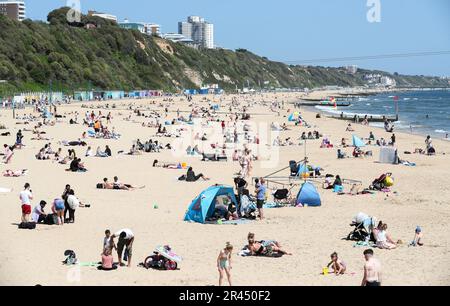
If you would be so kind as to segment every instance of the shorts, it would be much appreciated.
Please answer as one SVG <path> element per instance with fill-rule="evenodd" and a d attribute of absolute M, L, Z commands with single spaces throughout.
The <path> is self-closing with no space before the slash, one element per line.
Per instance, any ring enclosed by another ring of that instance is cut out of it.
<path fill-rule="evenodd" d="M 374 282 L 366 282 L 366 287 L 379 287 L 381 285 L 380 282 L 372 281 Z"/>
<path fill-rule="evenodd" d="M 266 200 L 259 200 L 258 198 L 257 203 L 257 207 L 258 209 L 262 209 L 264 205 L 265 201 Z"/>
<path fill-rule="evenodd" d="M 129 245 L 130 244 L 130 240 L 119 238 L 117 246 L 117 249 L 119 257 L 121 257 L 123 252 L 124 247 Z M 128 248 L 128 255 L 129 257 L 132 256 L 132 248 Z"/>
<path fill-rule="evenodd" d="M 31 214 L 31 205 L 25 204 L 23 204 L 21 208 L 22 208 L 22 213 L 27 215 Z"/>
<path fill-rule="evenodd" d="M 55 210 L 57 211 L 61 211 L 65 210 L 65 206 L 64 201 L 60 200 L 57 200 L 55 204 Z"/>

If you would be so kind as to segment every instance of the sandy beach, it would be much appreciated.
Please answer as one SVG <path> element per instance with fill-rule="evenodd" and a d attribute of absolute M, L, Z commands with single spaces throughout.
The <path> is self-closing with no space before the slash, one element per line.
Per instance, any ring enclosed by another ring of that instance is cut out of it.
<path fill-rule="evenodd" d="M 358 286 L 361 282 L 364 262 L 363 247 L 354 247 L 354 242 L 343 240 L 352 229 L 349 225 L 356 214 L 363 212 L 387 223 L 389 234 L 404 243 L 394 250 L 373 249 L 383 268 L 383 285 L 450 285 L 450 274 L 445 268 L 450 262 L 450 238 L 448 234 L 450 211 L 450 189 L 447 181 L 450 170 L 450 142 L 433 138 L 436 156 L 418 154 L 404 155 L 403 152 L 425 147 L 425 136 L 396 132 L 398 152 L 402 158 L 417 165 L 413 167 L 377 163 L 380 147 L 370 146 L 364 148 L 373 152 L 373 157 L 336 159 L 336 148 L 344 136 L 350 143 L 353 134 L 366 139 L 372 130 L 376 137 L 390 139 L 391 134 L 374 127 L 352 124 L 356 132 L 346 132 L 347 122 L 324 117 L 316 119 L 316 113 L 292 107 L 301 96 L 298 92 L 243 96 L 193 96 L 196 105 L 208 107 L 208 100 L 221 106 L 217 119 L 227 119 L 229 104 L 233 97 L 245 105 L 250 101 L 251 120 L 262 139 L 264 133 L 270 135 L 271 122 L 286 123 L 290 130 L 278 132 L 281 139 L 290 137 L 297 145 L 280 147 L 260 146 L 260 154 L 270 156 L 271 160 L 255 161 L 252 176 L 260 177 L 288 166 L 290 160 L 303 160 L 306 148 L 297 140 L 303 132 L 318 130 L 336 146 L 330 149 L 320 148 L 321 139 L 308 141 L 306 151 L 310 163 L 324 169 L 322 173 L 337 174 L 344 178 L 362 181 L 363 187 L 368 187 L 374 179 L 387 172 L 392 172 L 395 182 L 391 192 L 362 195 L 338 195 L 316 183 L 322 200 L 322 207 L 296 207 L 265 209 L 266 220 L 237 225 L 209 225 L 183 222 L 184 215 L 191 201 L 203 190 L 214 184 L 233 185 L 233 179 L 240 168 L 238 162 L 202 162 L 200 157 L 178 156 L 169 150 L 133 156 L 116 154 L 121 150 L 127 151 L 136 139 L 146 140 L 150 138 L 175 145 L 181 140 L 177 138 L 155 138 L 156 128 L 143 127 L 142 122 L 149 122 L 143 117 L 137 117 L 128 107 L 141 107 L 142 112 L 159 111 L 163 116 L 162 122 L 176 118 L 178 108 L 186 117 L 192 108 L 186 100 L 178 96 L 167 102 L 162 97 L 149 100 L 123 100 L 103 102 L 84 102 L 95 111 L 111 112 L 113 117 L 111 125 L 121 136 L 119 140 L 91 139 L 84 140 L 94 149 L 109 145 L 113 153 L 111 158 L 83 157 L 87 147 L 74 147 L 89 171 L 84 174 L 64 171 L 68 166 L 52 161 L 36 160 L 35 155 L 45 143 L 51 142 L 54 150 L 62 147 L 65 155 L 68 148 L 57 144 L 63 140 L 77 140 L 88 128 L 84 125 L 67 123 L 77 110 L 79 123 L 90 108 L 82 108 L 80 103 L 58 106 L 58 113 L 65 116 L 54 125 L 41 127 L 50 141 L 31 140 L 32 132 L 23 132 L 25 148 L 15 150 L 11 164 L 0 164 L 0 171 L 27 169 L 27 175 L 15 178 L 0 177 L 0 187 L 13 189 L 8 193 L 0 193 L 0 229 L 2 233 L 0 255 L 0 285 L 196 285 L 200 286 L 217 285 L 217 276 L 216 257 L 227 241 L 234 245 L 232 274 L 234 285 L 309 285 Z M 37 225 L 36 230 L 17 230 L 21 215 L 19 193 L 26 182 L 31 184 L 34 196 L 33 207 L 41 200 L 51 201 L 61 195 L 66 184 L 70 184 L 81 201 L 91 204 L 91 208 L 77 208 L 75 223 L 62 226 Z M 62 265 L 65 250 L 74 250 L 80 262 L 99 262 L 105 229 L 116 230 L 129 227 L 135 234 L 132 267 L 109 272 L 98 271 L 95 267 Z M 294 255 L 280 258 L 242 257 L 236 254 L 245 245 L 248 232 L 254 232 L 259 239 L 276 239 Z M 170 245 L 183 259 L 178 271 L 155 271 L 137 267 L 157 245 Z M 151 167 L 155 159 L 163 162 L 186 163 L 205 175 L 211 180 L 191 183 L 177 181 L 187 171 Z M 0 121 L 12 135 L 0 137 L 1 144 L 14 144 L 17 130 L 34 127 L 35 121 L 28 125 L 18 124 L 12 117 L 12 110 L 0 110 Z M 329 256 L 335 250 L 347 265 L 348 273 L 341 276 L 321 275 L 322 269 L 329 261 Z M 124 182 L 145 188 L 130 191 L 100 190 L 95 187 L 105 177 L 111 179 L 116 175 Z M 417 225 L 422 226 L 425 246 L 421 247 L 408 247 Z M 288 114 L 298 110 L 311 127 L 297 126 L 287 120 Z M 279 113 L 270 111 L 269 106 L 272 101 L 285 102 Z M 15 111 L 20 116 L 33 113 L 31 108 Z M 104 109 L 106 103 L 118 105 L 116 109 Z M 321 97 L 329 96 L 329 92 L 314 92 Z M 345 153 L 351 156 L 352 148 L 344 148 Z M 292 191 L 295 196 L 301 186 L 295 186 Z M 169 109 L 168 118 L 164 117 L 164 107 Z M 288 169 L 279 175 L 290 175 Z M 131 114 L 131 121 L 123 120 Z M 346 192 L 352 186 L 345 185 Z"/>

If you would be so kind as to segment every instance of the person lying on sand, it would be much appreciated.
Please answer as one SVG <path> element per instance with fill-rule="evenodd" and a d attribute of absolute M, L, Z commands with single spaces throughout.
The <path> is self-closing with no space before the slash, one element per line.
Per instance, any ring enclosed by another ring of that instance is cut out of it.
<path fill-rule="evenodd" d="M 6 177 L 18 177 L 26 175 L 27 171 L 27 169 L 22 169 L 24 170 L 15 170 L 17 171 L 10 170 L 6 170 L 3 172 L 3 176 Z"/>
<path fill-rule="evenodd" d="M 249 233 L 248 238 L 248 248 L 251 253 L 251 255 L 258 256 L 271 256 L 274 254 L 272 253 L 277 253 L 285 255 L 292 255 L 292 253 L 290 253 L 282 249 L 281 249 L 280 245 L 277 241 L 271 240 L 260 241 L 260 242 L 255 241 L 255 237 L 253 233 Z"/>
<path fill-rule="evenodd" d="M 339 260 L 338 256 L 339 255 L 335 252 L 330 255 L 331 259 L 332 260 L 328 263 L 327 268 L 328 268 L 331 266 L 333 269 L 333 273 L 338 276 L 338 275 L 342 275 L 345 274 L 346 268 L 346 264 L 341 260 Z"/>
<path fill-rule="evenodd" d="M 86 142 L 79 139 L 80 140 L 74 141 L 68 141 L 64 140 L 60 142 L 61 145 L 68 146 L 87 146 L 87 143 Z"/>
<path fill-rule="evenodd" d="M 124 184 L 120 182 L 117 176 L 115 176 L 114 179 L 114 181 L 112 185 L 114 187 L 111 189 L 120 190 L 133 190 L 137 188 L 129 184 Z M 145 186 L 139 188 L 143 189 Z"/>

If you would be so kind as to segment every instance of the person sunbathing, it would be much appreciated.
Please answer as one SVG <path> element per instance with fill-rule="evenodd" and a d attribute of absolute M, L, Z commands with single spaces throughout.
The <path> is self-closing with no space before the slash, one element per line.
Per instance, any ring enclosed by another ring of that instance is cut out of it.
<path fill-rule="evenodd" d="M 17 171 L 10 170 L 6 170 L 3 172 L 3 176 L 6 177 L 18 177 L 26 175 L 27 171 L 28 170 L 25 169 L 21 170 L 15 170 Z"/>
<path fill-rule="evenodd" d="M 80 140 L 74 141 L 68 141 L 64 140 L 59 143 L 65 146 L 87 146 L 87 143 L 86 142 L 79 139 Z"/>
<path fill-rule="evenodd" d="M 113 184 L 112 184 L 108 182 L 108 178 L 104 178 L 103 180 L 102 187 L 104 189 L 114 189 L 114 188 Z"/>
<path fill-rule="evenodd" d="M 249 240 L 248 243 L 248 248 L 250 252 L 251 255 L 256 256 L 273 256 L 275 252 L 276 253 L 283 255 L 292 255 L 292 254 L 285 251 L 280 248 L 273 243 L 266 243 L 258 242 L 253 240 Z"/>
<path fill-rule="evenodd" d="M 114 179 L 113 185 L 113 189 L 120 190 L 133 190 L 136 188 L 129 184 L 124 184 L 120 182 L 117 176 L 115 176 Z"/>
<path fill-rule="evenodd" d="M 335 252 L 330 255 L 331 259 L 332 260 L 328 263 L 327 268 L 328 268 L 331 266 L 333 269 L 333 273 L 338 276 L 338 275 L 342 275 L 345 274 L 346 270 L 346 264 L 341 260 L 339 260 L 338 256 L 339 255 Z"/>
<path fill-rule="evenodd" d="M 348 125 L 346 129 L 347 132 L 354 132 L 354 130 L 351 124 L 348 124 Z"/>

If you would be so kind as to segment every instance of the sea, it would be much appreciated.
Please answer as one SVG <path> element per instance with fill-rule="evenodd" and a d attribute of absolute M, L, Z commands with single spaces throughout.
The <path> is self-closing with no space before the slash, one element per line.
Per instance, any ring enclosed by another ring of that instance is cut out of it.
<path fill-rule="evenodd" d="M 422 90 L 424 91 L 390 92 L 357 99 L 351 102 L 351 106 L 334 108 L 332 107 L 318 106 L 314 107 L 324 113 L 341 114 L 341 112 L 362 117 L 366 115 L 395 115 L 396 111 L 394 97 L 398 95 L 398 101 L 399 121 L 395 123 L 395 129 L 399 131 L 423 135 L 432 135 L 437 138 L 450 138 L 450 90 Z M 370 125 L 378 127 L 383 127 L 383 123 L 371 123 Z"/>

